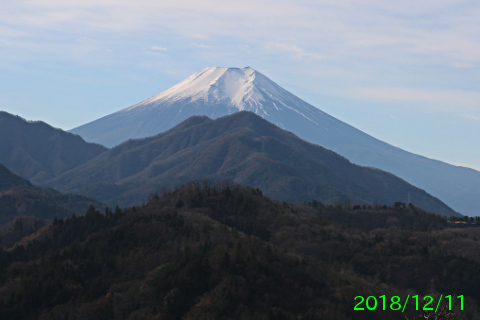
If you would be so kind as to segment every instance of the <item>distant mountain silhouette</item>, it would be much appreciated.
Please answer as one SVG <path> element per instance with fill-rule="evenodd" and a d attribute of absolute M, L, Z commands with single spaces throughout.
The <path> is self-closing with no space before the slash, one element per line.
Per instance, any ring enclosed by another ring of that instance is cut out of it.
<path fill-rule="evenodd" d="M 187 181 L 207 177 L 218 180 L 230 179 L 243 184 L 259 188 L 268 196 L 286 201 L 300 201 L 315 200 L 332 203 L 349 201 L 353 203 L 368 204 L 379 203 L 391 205 L 395 202 L 410 202 L 430 211 L 435 211 L 449 216 L 456 213 L 439 200 L 389 173 L 377 169 L 364 167 L 353 164 L 343 157 L 331 151 L 305 141 L 250 112 L 241 112 L 214 120 L 204 117 L 192 117 L 166 132 L 153 137 L 128 141 L 71 170 L 48 182 L 49 185 L 63 191 L 78 193 L 109 203 L 128 205 L 145 201 L 149 193 L 165 186 L 174 186 Z"/>
<path fill-rule="evenodd" d="M 87 141 L 96 142 L 111 147 L 131 139 L 152 136 L 165 131 L 194 115 L 205 115 L 213 119 L 241 111 L 251 111 L 280 127 L 294 133 L 305 140 L 333 151 L 360 165 L 374 167 L 390 172 L 399 177 L 437 197 L 459 212 L 470 215 L 480 215 L 480 172 L 469 168 L 459 167 L 411 153 L 381 141 L 331 116 L 289 92 L 261 73 L 249 67 L 237 68 L 208 67 L 192 75 L 168 89 L 144 101 L 71 130 L 71 132 L 79 134 Z"/>
<path fill-rule="evenodd" d="M 43 122 L 31 122 L 8 113 L 0 111 L 0 162 L 14 172 L 36 184 L 39 184 L 77 166 L 107 150 L 108 149 L 100 145 L 86 142 L 79 136 L 54 128 Z"/>
<path fill-rule="evenodd" d="M 17 175 L 9 170 L 4 166 L 0 164 L 0 226 L 13 221 L 16 217 L 23 216 L 32 216 L 38 218 L 53 220 L 56 217 L 69 217 L 73 214 L 84 214 L 90 205 L 101 207 L 101 203 L 92 199 L 83 196 L 68 194 L 63 194 L 52 189 L 39 187 L 33 185 L 27 180 Z"/>
<path fill-rule="evenodd" d="M 16 187 L 31 187 L 32 185 L 29 181 L 17 175 L 12 172 L 7 168 L 4 166 L 0 164 L 0 191 L 3 190 Z"/>

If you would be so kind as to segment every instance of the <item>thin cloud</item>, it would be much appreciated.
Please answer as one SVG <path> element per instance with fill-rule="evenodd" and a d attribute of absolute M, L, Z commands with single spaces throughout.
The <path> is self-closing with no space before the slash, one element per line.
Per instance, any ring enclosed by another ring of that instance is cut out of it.
<path fill-rule="evenodd" d="M 219 63 L 261 64 L 263 69 L 275 69 L 271 58 L 273 53 L 284 53 L 275 57 L 275 64 L 280 65 L 294 64 L 289 70 L 315 70 L 316 74 L 309 77 L 312 82 L 334 83 L 339 92 L 343 92 L 361 82 L 373 87 L 390 86 L 388 94 L 362 88 L 353 95 L 361 98 L 386 101 L 429 101 L 470 106 L 478 101 L 476 93 L 451 92 L 447 94 L 441 90 L 399 89 L 399 85 L 420 78 L 429 82 L 438 82 L 445 87 L 449 80 L 436 76 L 440 67 L 444 74 L 454 69 L 467 75 L 463 78 L 475 81 L 475 71 L 480 62 L 480 44 L 477 39 L 480 32 L 480 3 L 464 0 L 435 0 L 392 2 L 380 0 L 349 0 L 257 1 L 181 0 L 177 1 L 125 0 L 21 0 L 8 3 L 6 14 L 0 16 L 0 43 L 2 63 L 6 65 L 20 57 L 24 60 L 70 60 L 77 63 L 83 58 L 90 63 L 94 52 L 98 61 L 123 64 L 124 60 L 137 61 L 144 55 L 165 55 L 167 46 L 171 59 L 183 67 L 187 64 L 177 59 L 194 60 L 196 65 L 212 65 L 212 57 L 204 52 L 214 47 L 218 57 L 224 57 Z M 95 43 L 72 41 L 83 37 L 95 39 Z M 416 71 L 415 66 L 422 66 L 427 72 Z M 456 84 L 461 91 L 461 84 Z"/>
<path fill-rule="evenodd" d="M 462 62 L 453 62 L 452 65 L 454 68 L 458 68 L 462 69 L 467 68 L 475 68 L 476 66 L 475 64 Z"/>
<path fill-rule="evenodd" d="M 210 45 L 209 45 L 196 43 L 192 45 L 199 48 L 210 49 L 214 48 L 214 46 Z"/>
<path fill-rule="evenodd" d="M 158 56 L 163 57 L 165 52 L 168 51 L 167 48 L 159 46 L 152 46 L 145 52 L 147 55 Z"/>
<path fill-rule="evenodd" d="M 425 103 L 429 106 L 432 105 L 439 111 L 458 111 L 458 108 L 465 108 L 480 111 L 480 92 L 469 91 L 439 90 L 433 90 L 412 88 L 392 87 L 388 88 L 382 87 L 377 87 L 375 88 L 357 88 L 350 91 L 350 95 L 359 98 L 369 100 L 395 103 L 399 102 L 412 103 Z"/>
<path fill-rule="evenodd" d="M 471 114 L 465 114 L 463 115 L 462 116 L 462 117 L 467 119 L 476 121 L 480 121 L 480 116 L 476 116 Z"/>
<path fill-rule="evenodd" d="M 453 59 L 458 63 L 477 63 L 480 58 L 480 45 L 476 39 L 480 31 L 479 22 L 475 20 L 480 12 L 480 5 L 470 5 L 466 8 L 467 1 L 406 1 L 399 4 L 376 0 L 358 2 L 353 0 L 325 1 L 284 1 L 280 3 L 271 1 L 247 1 L 241 2 L 208 0 L 204 1 L 153 1 L 141 0 L 133 2 L 124 0 L 73 0 L 68 2 L 56 0 L 38 0 L 34 1 L 19 1 L 17 5 L 11 5 L 11 14 L 3 16 L 0 20 L 12 26 L 23 28 L 41 28 L 30 32 L 37 33 L 44 29 L 66 32 L 123 32 L 127 35 L 148 33 L 155 30 L 161 34 L 175 34 L 185 38 L 195 39 L 200 36 L 218 41 L 218 37 L 229 37 L 234 41 L 247 40 L 256 44 L 265 39 L 285 51 L 290 50 L 292 58 L 307 57 L 318 59 L 327 56 L 347 59 L 360 55 L 381 57 L 383 61 L 394 62 L 402 57 L 423 55 L 425 60 L 440 55 L 445 60 Z M 303 48 L 309 46 L 307 53 Z"/>
<path fill-rule="evenodd" d="M 289 44 L 283 43 L 270 43 L 266 45 L 266 49 L 272 51 L 276 52 L 281 51 L 286 52 L 291 54 L 296 58 L 303 58 L 322 59 L 323 57 L 319 54 L 312 52 L 308 52 L 302 48 L 296 45 Z"/>
<path fill-rule="evenodd" d="M 167 51 L 167 48 L 159 46 L 154 46 L 149 50 L 154 51 Z"/>

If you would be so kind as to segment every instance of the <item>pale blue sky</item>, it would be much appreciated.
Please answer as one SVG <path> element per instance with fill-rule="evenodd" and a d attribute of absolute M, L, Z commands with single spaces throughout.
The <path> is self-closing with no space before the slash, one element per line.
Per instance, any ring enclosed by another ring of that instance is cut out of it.
<path fill-rule="evenodd" d="M 141 101 L 164 90 L 207 66 L 251 67 L 261 72 L 288 90 L 322 110 L 380 139 L 409 151 L 454 164 L 480 169 L 480 2 L 463 0 L 415 0 L 393 1 L 383 0 L 269 1 L 255 0 L 236 1 L 222 0 L 194 1 L 190 0 L 164 1 L 140 0 L 2 0 L 0 4 L 0 109 L 19 115 L 29 120 L 43 120 L 56 127 L 70 129 Z"/>

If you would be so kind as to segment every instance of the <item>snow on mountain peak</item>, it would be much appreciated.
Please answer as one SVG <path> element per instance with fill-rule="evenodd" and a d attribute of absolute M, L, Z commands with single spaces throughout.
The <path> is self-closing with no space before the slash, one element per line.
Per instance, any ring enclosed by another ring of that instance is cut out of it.
<path fill-rule="evenodd" d="M 166 90 L 138 104 L 123 110 L 124 111 L 130 111 L 134 109 L 144 107 L 151 108 L 163 103 L 172 104 L 183 100 L 192 103 L 202 101 L 208 103 L 228 103 L 230 107 L 239 111 L 248 110 L 267 115 L 267 111 L 263 107 L 262 101 L 269 97 L 277 96 L 283 90 L 272 81 L 250 67 L 239 68 L 225 67 L 207 67 Z"/>
<path fill-rule="evenodd" d="M 207 67 L 164 91 L 142 102 L 114 113 L 72 130 L 72 132 L 85 135 L 88 141 L 94 141 L 109 146 L 113 146 L 132 138 L 140 138 L 154 135 L 173 127 L 190 116 L 199 115 L 204 115 L 213 119 L 240 111 L 250 111 L 283 128 L 293 118 L 299 117 L 317 125 L 321 122 L 321 118 L 331 118 L 330 116 L 290 93 L 262 74 L 249 67 L 239 68 L 215 67 Z"/>

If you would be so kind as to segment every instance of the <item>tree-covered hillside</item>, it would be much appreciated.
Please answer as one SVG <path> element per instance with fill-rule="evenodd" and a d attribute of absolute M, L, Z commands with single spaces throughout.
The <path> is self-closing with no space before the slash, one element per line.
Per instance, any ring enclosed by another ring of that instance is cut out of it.
<path fill-rule="evenodd" d="M 451 303 L 455 319 L 479 319 L 480 294 L 477 289 L 480 285 L 480 231 L 474 220 L 456 224 L 440 215 L 427 213 L 415 206 L 397 203 L 393 206 L 325 205 L 315 201 L 296 205 L 270 200 L 259 190 L 227 182 L 213 185 L 206 181 L 190 183 L 159 195 L 152 195 L 145 205 L 125 209 L 106 210 L 104 214 L 91 207 L 84 216 L 55 220 L 53 224 L 38 231 L 35 236 L 21 241 L 14 249 L 0 252 L 0 318 L 7 319 L 335 319 L 418 319 L 419 313 L 411 302 L 403 312 L 390 310 L 390 299 L 384 312 L 380 306 L 373 310 L 354 311 L 356 296 L 399 297 L 404 301 L 406 297 L 431 295 L 437 301 L 440 295 L 464 296 L 462 311 L 458 298 Z"/>
<path fill-rule="evenodd" d="M 84 196 L 69 194 L 63 194 L 55 190 L 48 188 L 44 188 L 33 185 L 27 180 L 17 175 L 1 164 L 0 165 L 0 227 L 13 222 L 17 217 L 26 216 L 52 220 L 56 217 L 62 218 L 71 216 L 73 214 L 83 214 L 90 205 L 102 206 L 99 202 Z M 5 244 L 0 242 L 0 247 Z"/>

